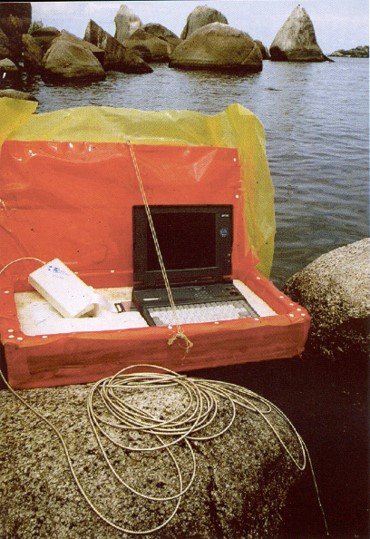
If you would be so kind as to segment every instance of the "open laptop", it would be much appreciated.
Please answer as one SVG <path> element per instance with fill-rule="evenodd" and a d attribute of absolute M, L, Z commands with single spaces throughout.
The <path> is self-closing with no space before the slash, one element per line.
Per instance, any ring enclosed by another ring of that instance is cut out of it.
<path fill-rule="evenodd" d="M 171 308 L 159 262 L 144 206 L 133 206 L 133 258 L 134 278 L 133 301 L 149 325 L 165 326 L 173 324 L 208 322 L 259 316 L 231 281 L 232 267 L 231 261 L 233 237 L 233 207 L 229 205 L 163 205 L 150 207 L 153 222 L 176 307 L 176 316 Z"/>

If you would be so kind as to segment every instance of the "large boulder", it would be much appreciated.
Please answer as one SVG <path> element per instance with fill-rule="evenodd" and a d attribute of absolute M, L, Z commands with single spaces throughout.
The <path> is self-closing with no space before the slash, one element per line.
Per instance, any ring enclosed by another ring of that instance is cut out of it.
<path fill-rule="evenodd" d="M 271 60 L 276 61 L 313 62 L 319 62 L 329 60 L 323 53 L 316 40 L 315 31 L 311 20 L 305 9 L 298 5 L 292 12 L 276 35 L 270 47 Z"/>
<path fill-rule="evenodd" d="M 369 293 L 369 269 L 370 239 L 365 239 L 360 241 L 341 247 L 321 256 L 287 281 L 285 291 L 291 298 L 305 307 L 310 312 L 312 319 L 310 333 L 306 348 L 307 352 L 313 352 L 331 359 L 338 359 L 342 357 L 347 357 L 352 361 L 368 357 L 370 304 Z"/>
<path fill-rule="evenodd" d="M 82 44 L 72 41 L 62 36 L 55 38 L 43 58 L 43 71 L 42 75 L 44 79 L 54 82 L 60 82 L 72 80 L 77 80 L 90 81 L 101 80 L 105 78 L 105 72 L 102 66 L 93 53 Z"/>
<path fill-rule="evenodd" d="M 42 49 L 38 44 L 36 40 L 29 34 L 23 34 L 22 38 L 23 50 L 23 60 L 24 66 L 28 73 L 40 73 L 43 68 L 42 59 L 43 61 L 43 53 Z"/>
<path fill-rule="evenodd" d="M 205 441 L 189 441 L 169 448 L 179 464 L 184 488 L 188 484 L 193 467 L 190 447 L 194 453 L 196 468 L 193 484 L 182 497 L 178 511 L 166 526 L 145 538 L 166 539 L 180 538 L 195 539 L 276 537 L 282 524 L 287 497 L 301 473 L 286 450 L 302 464 L 302 447 L 285 418 L 257 399 L 250 398 L 250 409 L 236 405 L 235 423 L 221 436 Z M 95 514 L 82 497 L 70 473 L 61 443 L 53 430 L 33 414 L 8 391 L 0 390 L 0 415 L 3 446 L 0 458 L 0 490 L 2 501 L 0 516 L 0 536 L 6 538 L 57 538 L 121 539 L 133 536 L 113 528 Z M 140 498 L 125 488 L 109 470 L 92 431 L 86 412 L 86 402 L 91 385 L 20 391 L 20 395 L 62 432 L 79 481 L 100 512 L 118 525 L 139 531 L 161 524 L 175 510 L 176 500 L 154 502 Z M 106 439 L 103 445 L 117 473 L 131 486 L 154 497 L 167 497 L 178 491 L 179 483 L 174 463 L 166 450 L 143 452 L 122 450 Z M 167 384 L 163 387 L 143 392 L 143 388 L 132 388 L 126 402 L 140 411 L 142 420 L 149 419 L 156 423 L 184 414 L 189 403 L 189 395 L 179 386 Z M 160 436 L 154 440 L 143 432 L 125 429 L 121 434 L 108 427 L 113 440 L 131 446 L 161 444 Z M 219 407 L 213 426 L 195 432 L 195 436 L 211 435 L 229 423 L 233 413 L 230 403 L 217 396 Z M 261 414 L 252 409 L 257 406 L 262 410 Z M 207 415 L 208 401 L 202 412 Z M 167 435 L 166 442 L 175 440 Z M 98 413 L 102 410 L 98 401 Z M 269 423 L 277 430 L 275 434 Z"/>
<path fill-rule="evenodd" d="M 154 70 L 133 50 L 128 49 L 121 44 L 118 40 L 114 38 L 93 21 L 90 20 L 86 29 L 84 39 L 100 48 L 105 52 L 103 65 L 105 70 L 119 71 L 126 73 L 150 73 Z"/>
<path fill-rule="evenodd" d="M 121 5 L 114 19 L 116 28 L 115 35 L 114 37 L 120 42 L 122 43 L 133 34 L 136 30 L 142 26 L 142 22 L 138 16 L 131 10 L 125 5 Z"/>
<path fill-rule="evenodd" d="M 268 50 L 264 44 L 259 40 L 255 40 L 255 42 L 258 46 L 261 52 L 263 60 L 265 60 L 270 59 L 270 55 Z"/>
<path fill-rule="evenodd" d="M 9 39 L 5 33 L 0 29 L 0 60 L 2 59 L 9 58 L 11 55 L 11 48 Z"/>
<path fill-rule="evenodd" d="M 166 41 L 155 36 L 139 28 L 123 43 L 128 48 L 135 51 L 142 56 L 143 59 L 148 62 L 164 62 L 168 61 L 171 53 L 171 47 Z"/>
<path fill-rule="evenodd" d="M 31 25 L 32 13 L 31 2 L 0 2 L 0 27 L 7 36 L 10 44 L 10 57 L 13 61 L 18 62 L 21 60 L 22 54 L 22 34 L 26 33 Z"/>
<path fill-rule="evenodd" d="M 19 72 L 19 68 L 17 66 L 13 61 L 8 58 L 7 58 L 0 60 L 0 73 L 12 73 Z"/>
<path fill-rule="evenodd" d="M 61 32 L 57 28 L 53 27 L 43 27 L 33 30 L 30 34 L 33 38 L 37 44 L 42 50 L 44 55 L 48 49 L 55 38 L 59 36 Z"/>
<path fill-rule="evenodd" d="M 72 43 L 76 43 L 80 44 L 87 49 L 90 50 L 102 65 L 104 64 L 105 52 L 104 50 L 100 48 L 88 41 L 79 38 L 73 34 L 65 30 L 62 30 L 58 39 L 64 39 L 69 41 Z"/>
<path fill-rule="evenodd" d="M 249 35 L 226 24 L 215 22 L 202 27 L 192 33 L 186 40 L 179 44 L 171 55 L 170 60 L 170 67 L 185 69 L 208 69 L 244 73 L 262 71 L 262 55 L 258 46 Z"/>
<path fill-rule="evenodd" d="M 13 61 L 8 58 L 0 60 L 0 83 L 2 88 L 11 88 L 15 87 L 21 89 L 21 72 L 17 65 Z"/>
<path fill-rule="evenodd" d="M 191 12 L 187 18 L 186 24 L 181 34 L 181 39 L 185 39 L 189 37 L 193 32 L 200 28 L 204 26 L 215 22 L 219 22 L 224 24 L 228 24 L 226 17 L 220 12 L 215 9 L 209 7 L 205 5 L 206 6 L 198 6 Z"/>
<path fill-rule="evenodd" d="M 165 40 L 169 44 L 171 48 L 171 53 L 177 45 L 182 41 L 177 35 L 163 25 L 155 23 L 148 23 L 143 26 L 142 29 L 149 34 L 157 37 L 157 38 Z"/>

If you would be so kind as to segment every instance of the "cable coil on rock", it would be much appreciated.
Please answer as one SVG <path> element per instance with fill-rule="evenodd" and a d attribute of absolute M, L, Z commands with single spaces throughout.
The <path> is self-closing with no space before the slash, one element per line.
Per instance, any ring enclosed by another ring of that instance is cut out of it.
<path fill-rule="evenodd" d="M 101 380 L 91 386 L 87 399 L 87 412 L 90 424 L 104 460 L 116 480 L 131 493 L 145 500 L 157 502 L 175 502 L 168 516 L 158 525 L 145 530 L 129 529 L 104 516 L 87 494 L 76 474 L 67 446 L 61 433 L 49 420 L 31 406 L 8 385 L 13 394 L 42 419 L 56 432 L 62 444 L 73 476 L 82 495 L 92 510 L 109 525 L 122 532 L 137 535 L 143 535 L 155 532 L 167 525 L 175 515 L 183 497 L 190 489 L 196 476 L 197 467 L 194 444 L 220 437 L 232 427 L 239 406 L 257 415 L 271 430 L 287 456 L 299 470 L 303 471 L 309 463 L 320 508 L 328 536 L 327 524 L 309 454 L 304 442 L 288 418 L 276 407 L 266 399 L 243 387 L 224 382 L 188 377 L 154 365 L 140 364 L 123 369 L 113 376 Z M 141 491 L 126 480 L 118 470 L 107 449 L 107 443 L 127 455 L 129 451 L 141 455 L 166 451 L 173 468 L 177 486 L 172 492 L 162 496 Z M 164 396 L 168 388 L 182 395 L 181 406 L 175 406 L 175 412 L 165 413 L 161 407 L 154 409 L 152 395 L 159 391 Z M 287 445 L 274 422 L 273 415 L 281 419 L 295 436 L 298 446 L 294 451 Z M 190 453 L 191 470 L 184 470 L 176 452 L 179 445 Z M 227 405 L 228 411 L 226 424 L 220 424 L 218 411 Z"/>

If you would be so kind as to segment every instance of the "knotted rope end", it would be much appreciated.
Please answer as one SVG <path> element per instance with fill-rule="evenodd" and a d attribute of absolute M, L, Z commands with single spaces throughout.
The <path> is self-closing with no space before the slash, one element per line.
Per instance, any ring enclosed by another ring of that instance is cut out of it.
<path fill-rule="evenodd" d="M 188 353 L 193 346 L 193 342 L 186 336 L 182 329 L 178 329 L 176 333 L 175 333 L 169 338 L 167 342 L 169 346 L 172 346 L 174 342 L 178 339 L 181 339 L 185 341 L 186 354 L 187 353 Z"/>

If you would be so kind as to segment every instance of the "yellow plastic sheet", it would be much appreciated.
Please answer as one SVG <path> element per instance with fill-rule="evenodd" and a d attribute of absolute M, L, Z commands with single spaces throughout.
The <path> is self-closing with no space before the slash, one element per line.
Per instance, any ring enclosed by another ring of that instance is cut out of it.
<path fill-rule="evenodd" d="M 232 104 L 219 114 L 209 115 L 188 111 L 169 110 L 156 112 L 106 107 L 83 107 L 31 115 L 36 107 L 35 103 L 5 98 L 0 100 L 0 111 L 2 119 L 0 130 L 0 143 L 7 138 L 14 140 L 84 141 L 97 142 L 125 142 L 129 140 L 133 143 L 150 144 L 196 145 L 234 147 L 238 149 L 243 173 L 245 206 L 245 220 L 247 232 L 254 252 L 259 260 L 258 268 L 267 278 L 270 272 L 273 258 L 275 227 L 274 204 L 274 193 L 266 156 L 264 129 L 257 117 L 239 104 Z"/>
<path fill-rule="evenodd" d="M 1 120 L 0 133 L 0 146 L 6 138 L 8 138 L 12 132 L 16 130 L 22 125 L 27 122 L 37 107 L 37 102 L 22 100 L 17 100 L 10 98 L 4 97 L 0 99 L 0 116 Z"/>

